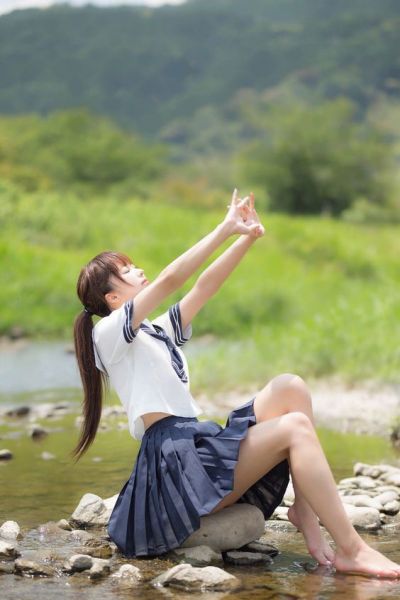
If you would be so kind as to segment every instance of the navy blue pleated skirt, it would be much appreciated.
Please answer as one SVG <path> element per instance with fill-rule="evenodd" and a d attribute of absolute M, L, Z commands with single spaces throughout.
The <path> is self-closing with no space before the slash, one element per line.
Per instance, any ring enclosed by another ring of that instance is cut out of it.
<path fill-rule="evenodd" d="M 159 420 L 146 429 L 131 475 L 119 494 L 107 526 L 108 533 L 122 554 L 128 557 L 160 555 L 181 545 L 187 537 L 200 527 L 200 517 L 209 514 L 223 498 L 233 490 L 234 472 L 238 457 L 240 442 L 246 437 L 248 428 L 256 423 L 253 406 L 254 398 L 229 413 L 225 428 L 213 421 L 200 421 L 195 417 L 168 416 Z M 263 512 L 265 519 L 269 518 L 282 500 L 289 481 L 289 462 L 285 460 L 276 465 L 246 491 L 238 501 L 255 505 Z"/>

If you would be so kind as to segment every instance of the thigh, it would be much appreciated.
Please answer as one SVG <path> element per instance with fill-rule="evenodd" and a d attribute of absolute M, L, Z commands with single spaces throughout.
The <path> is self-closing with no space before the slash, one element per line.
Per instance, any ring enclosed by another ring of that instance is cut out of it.
<path fill-rule="evenodd" d="M 254 412 L 256 417 L 257 423 L 294 411 L 299 411 L 304 412 L 313 422 L 313 417 L 311 396 L 307 386 L 300 376 L 290 373 L 284 373 L 275 377 L 267 383 L 268 384 L 256 394 L 254 402 Z"/>
<path fill-rule="evenodd" d="M 212 512 L 215 512 L 237 501 L 246 490 L 277 464 L 289 456 L 291 422 L 296 418 L 296 412 L 289 415 L 285 415 L 255 424 L 249 428 L 246 438 L 240 444 L 238 460 L 235 470 L 233 491 L 222 500 Z"/>

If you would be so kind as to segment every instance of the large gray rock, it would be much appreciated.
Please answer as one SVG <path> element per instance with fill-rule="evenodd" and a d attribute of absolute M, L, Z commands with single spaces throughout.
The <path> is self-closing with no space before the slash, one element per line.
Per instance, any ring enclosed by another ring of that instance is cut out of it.
<path fill-rule="evenodd" d="M 379 529 L 381 526 L 380 513 L 376 508 L 362 507 L 355 506 L 348 504 L 343 504 L 348 517 L 355 528 L 360 530 L 371 531 Z"/>
<path fill-rule="evenodd" d="M 371 498 L 370 496 L 363 494 L 358 494 L 356 495 L 346 495 L 342 496 L 342 500 L 344 503 L 353 505 L 353 506 L 374 508 L 380 511 L 383 509 L 381 502 L 375 498 Z"/>
<path fill-rule="evenodd" d="M 264 532 L 265 522 L 263 513 L 255 506 L 243 503 L 231 505 L 215 513 L 213 513 L 200 518 L 200 528 L 188 537 L 181 546 L 185 548 L 190 547 L 204 545 L 211 547 L 215 552 L 236 549 L 246 544 L 259 538 Z"/>
<path fill-rule="evenodd" d="M 209 589 L 218 590 L 231 590 L 237 588 L 240 584 L 240 580 L 222 569 L 212 566 L 202 567 L 194 567 L 190 564 L 182 563 L 170 569 L 151 581 L 154 586 L 170 586 L 187 590 L 205 590 Z"/>
<path fill-rule="evenodd" d="M 18 523 L 14 521 L 10 520 L 4 522 L 0 528 L 0 537 L 4 539 L 10 540 L 14 540 L 21 539 L 22 537 Z"/>

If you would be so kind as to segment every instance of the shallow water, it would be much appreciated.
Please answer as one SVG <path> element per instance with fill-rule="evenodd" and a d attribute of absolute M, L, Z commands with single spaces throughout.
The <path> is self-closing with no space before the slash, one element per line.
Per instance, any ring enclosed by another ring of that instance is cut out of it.
<path fill-rule="evenodd" d="M 40 441 L 32 441 L 27 430 L 32 421 L 26 418 L 0 420 L 0 448 L 8 448 L 15 456 L 10 462 L 0 462 L 0 523 L 11 518 L 19 523 L 25 536 L 22 542 L 24 559 L 41 552 L 50 561 L 67 556 L 77 551 L 77 544 L 66 540 L 58 533 L 46 533 L 41 524 L 69 517 L 84 493 L 90 492 L 106 498 L 118 492 L 130 474 L 139 445 L 127 432 L 125 416 L 118 416 L 109 420 L 110 428 L 99 431 L 94 444 L 82 460 L 74 464 L 69 454 L 77 440 L 79 431 L 75 423 L 76 413 L 55 420 L 39 419 L 34 420 L 49 430 L 49 435 Z M 322 568 L 315 569 L 315 563 L 308 554 L 301 533 L 272 531 L 268 533 L 268 540 L 282 550 L 269 567 L 224 567 L 242 580 L 242 587 L 235 592 L 191 593 L 190 598 L 212 599 L 233 598 L 244 600 L 303 598 L 320 600 L 339 599 L 400 598 L 400 582 L 374 580 L 359 576 L 343 576 Z M 70 383 L 77 374 L 73 356 L 65 353 L 65 345 L 61 343 L 50 344 L 46 342 L 40 352 L 40 345 L 19 350 L 18 365 L 24 356 L 26 369 L 17 371 L 13 360 L 2 361 L 0 375 L 0 405 L 33 404 L 40 402 L 70 402 L 79 407 L 80 393 L 73 389 L 52 389 L 65 385 L 63 377 Z M 2 600 L 29 600 L 35 595 L 44 600 L 53 600 L 57 595 L 62 600 L 80 598 L 84 593 L 86 599 L 142 598 L 152 600 L 158 595 L 184 600 L 189 594 L 168 589 L 154 589 L 149 583 L 151 579 L 176 563 L 159 559 L 134 559 L 122 561 L 134 564 L 143 571 L 145 583 L 135 590 L 122 590 L 113 585 L 111 579 L 97 582 L 90 581 L 84 573 L 68 576 L 62 574 L 50 579 L 28 579 L 13 575 L 0 575 L 0 596 Z M 355 461 L 371 463 L 386 462 L 399 465 L 399 456 L 385 439 L 371 436 L 344 434 L 318 428 L 319 437 L 337 481 L 353 474 L 352 468 Z M 381 533 L 377 534 L 362 534 L 363 538 L 395 561 L 400 563 L 400 547 L 398 533 Z M 44 460 L 41 456 L 44 451 L 54 454 L 54 459 Z M 49 367 L 49 346 L 54 361 Z M 221 415 L 220 423 L 224 423 L 226 415 Z"/>

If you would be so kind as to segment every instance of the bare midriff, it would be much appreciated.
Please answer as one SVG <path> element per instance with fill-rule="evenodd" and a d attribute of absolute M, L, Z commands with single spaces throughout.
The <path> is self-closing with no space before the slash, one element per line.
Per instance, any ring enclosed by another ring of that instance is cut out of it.
<path fill-rule="evenodd" d="M 152 413 L 148 413 L 141 415 L 142 421 L 143 419 L 144 428 L 145 430 L 151 425 L 157 421 L 165 417 L 170 416 L 171 416 L 171 413 L 157 412 L 150 412 Z"/>

